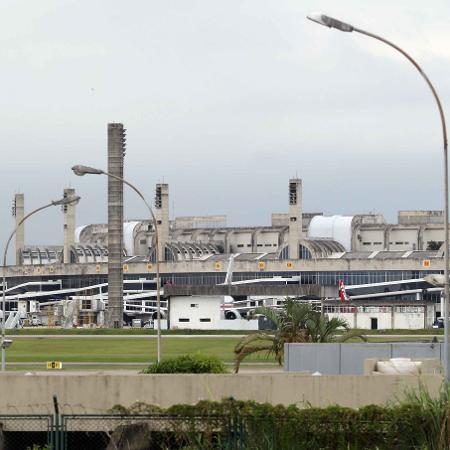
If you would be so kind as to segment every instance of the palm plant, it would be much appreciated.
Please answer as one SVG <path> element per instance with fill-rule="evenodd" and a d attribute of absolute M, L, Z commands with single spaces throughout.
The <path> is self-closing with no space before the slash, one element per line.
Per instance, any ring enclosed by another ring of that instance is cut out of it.
<path fill-rule="evenodd" d="M 267 307 L 259 307 L 253 313 L 266 316 L 275 326 L 275 330 L 254 333 L 243 337 L 234 349 L 235 357 L 235 374 L 239 371 L 240 364 L 244 358 L 254 353 L 265 352 L 267 357 L 274 356 L 275 360 L 282 366 L 285 343 L 295 343 L 342 342 L 355 337 L 364 339 L 358 330 L 351 330 L 345 320 L 337 318 L 330 319 L 325 315 L 313 310 L 311 304 L 303 304 L 291 298 L 287 298 L 278 311 Z"/>

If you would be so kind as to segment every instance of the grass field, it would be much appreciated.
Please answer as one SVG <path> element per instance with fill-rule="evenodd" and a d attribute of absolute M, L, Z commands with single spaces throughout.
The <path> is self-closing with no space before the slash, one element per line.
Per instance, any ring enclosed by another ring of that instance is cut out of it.
<path fill-rule="evenodd" d="M 142 363 L 146 362 L 150 363 L 156 361 L 156 340 L 142 339 L 91 339 L 87 338 L 81 339 L 66 338 L 62 339 L 37 339 L 16 339 L 13 344 L 7 352 L 9 362 L 32 362 L 56 360 L 66 362 L 77 362 Z M 166 357 L 172 357 L 190 353 L 200 352 L 206 355 L 214 355 L 226 362 L 233 362 L 233 349 L 239 339 L 235 338 L 176 338 L 164 337 L 162 341 L 162 354 Z M 264 361 L 265 357 L 252 357 L 251 360 L 255 361 L 259 360 Z"/>
<path fill-rule="evenodd" d="M 31 363 L 51 361 L 61 361 L 65 363 L 109 363 L 107 369 L 138 369 L 140 366 L 114 366 L 114 364 L 129 363 L 154 363 L 156 359 L 156 339 L 147 337 L 136 337 L 132 339 L 126 336 L 100 339 L 96 337 L 72 337 L 66 335 L 62 337 L 41 338 L 37 337 L 19 338 L 13 339 L 13 344 L 7 351 L 7 362 Z M 240 338 L 234 337 L 220 336 L 190 337 L 182 338 L 174 336 L 164 335 L 162 341 L 162 354 L 164 358 L 199 352 L 203 354 L 216 356 L 226 363 L 232 363 L 234 359 L 233 349 Z M 385 337 L 381 334 L 369 336 L 369 342 L 398 342 L 403 341 L 430 342 L 432 337 L 407 336 L 401 337 Z M 268 358 L 262 353 L 245 358 L 248 363 L 273 363 L 274 359 Z M 66 366 L 67 370 L 79 370 L 83 368 L 91 370 L 106 369 L 106 367 L 101 365 L 85 367 Z M 15 370 L 26 370 L 24 366 L 15 366 Z"/>

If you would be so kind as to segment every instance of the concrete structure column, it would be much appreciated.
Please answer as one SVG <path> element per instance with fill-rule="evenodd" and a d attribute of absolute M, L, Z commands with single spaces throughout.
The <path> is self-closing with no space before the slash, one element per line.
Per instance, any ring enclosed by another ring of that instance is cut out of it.
<path fill-rule="evenodd" d="M 157 220 L 159 243 L 159 261 L 165 261 L 165 250 L 166 244 L 169 239 L 169 188 L 168 184 L 163 183 L 159 183 L 156 185 L 155 204 L 155 216 Z"/>
<path fill-rule="evenodd" d="M 433 303 L 426 303 L 424 307 L 424 328 L 427 328 L 431 327 L 436 317 L 436 305 Z"/>
<path fill-rule="evenodd" d="M 63 262 L 66 264 L 70 263 L 70 251 L 71 247 L 75 244 L 75 212 L 76 204 L 70 205 L 63 205 L 64 225 L 64 241 L 63 258 Z M 71 188 L 65 188 L 64 191 L 64 198 L 69 197 L 75 196 L 75 189 Z"/>
<path fill-rule="evenodd" d="M 123 182 L 112 177 L 108 177 L 108 310 L 106 322 L 106 327 L 121 328 L 123 324 L 123 268 L 122 264 L 123 246 Z M 108 173 L 118 177 L 123 178 L 123 173 L 125 149 L 125 130 L 122 123 L 110 123 L 108 126 Z"/>
<path fill-rule="evenodd" d="M 15 236 L 15 255 L 16 253 L 15 262 L 16 266 L 21 264 L 21 252 L 23 249 L 25 244 L 24 235 L 24 223 L 19 228 L 18 226 Z M 15 220 L 16 227 L 24 217 L 24 193 L 17 193 L 14 198 L 13 213 Z"/>
<path fill-rule="evenodd" d="M 302 224 L 302 180 L 297 178 L 289 179 L 289 235 L 288 239 L 289 259 L 299 259 L 299 246 L 300 242 L 303 237 Z"/>

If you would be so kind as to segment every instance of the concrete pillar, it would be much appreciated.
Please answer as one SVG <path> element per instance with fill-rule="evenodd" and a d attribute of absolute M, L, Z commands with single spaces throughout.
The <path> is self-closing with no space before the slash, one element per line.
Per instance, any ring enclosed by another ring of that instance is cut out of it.
<path fill-rule="evenodd" d="M 436 317 L 436 304 L 432 303 L 425 303 L 424 306 L 424 328 L 431 328 L 432 325 Z"/>
<path fill-rule="evenodd" d="M 15 264 L 17 265 L 21 265 L 21 250 L 23 250 L 25 244 L 24 237 L 24 223 L 19 228 L 18 226 L 15 236 L 15 255 L 16 253 Z M 16 227 L 24 217 L 24 193 L 19 193 L 15 195 L 14 199 L 13 212 L 13 216 L 15 217 L 15 221 Z"/>
<path fill-rule="evenodd" d="M 288 239 L 289 253 L 289 259 L 299 259 L 299 246 L 300 242 L 303 237 L 302 226 L 302 180 L 297 178 L 289 179 L 289 235 Z"/>
<path fill-rule="evenodd" d="M 159 261 L 165 261 L 165 246 L 169 239 L 169 188 L 168 184 L 163 184 L 159 183 L 156 185 L 155 204 L 155 216 L 157 220 L 159 237 Z"/>
<path fill-rule="evenodd" d="M 108 311 L 106 323 L 107 327 L 121 328 L 123 323 L 123 268 L 122 264 L 123 242 L 123 182 L 108 176 Z M 108 172 L 113 175 L 123 178 L 123 173 L 125 149 L 125 130 L 122 123 L 110 123 L 108 126 Z"/>
<path fill-rule="evenodd" d="M 70 249 L 75 243 L 75 211 L 76 205 L 64 205 L 63 209 L 64 221 L 64 238 L 63 261 L 65 264 L 70 263 Z M 64 191 L 64 198 L 69 197 L 75 196 L 75 189 L 71 188 L 65 188 Z"/>

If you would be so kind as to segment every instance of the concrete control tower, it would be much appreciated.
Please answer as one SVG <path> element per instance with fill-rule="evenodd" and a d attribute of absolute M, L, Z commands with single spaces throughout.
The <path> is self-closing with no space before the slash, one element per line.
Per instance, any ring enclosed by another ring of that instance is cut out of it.
<path fill-rule="evenodd" d="M 108 312 L 106 320 L 107 327 L 121 328 L 123 324 L 123 268 L 122 264 L 123 246 L 123 182 L 108 176 Z M 123 178 L 123 174 L 125 150 L 125 130 L 122 123 L 110 123 L 108 126 L 108 173 Z"/>
<path fill-rule="evenodd" d="M 17 226 L 23 220 L 24 216 L 24 194 L 22 193 L 15 194 L 12 211 L 13 217 L 15 217 L 15 226 L 18 227 L 15 236 L 15 251 L 16 255 L 15 262 L 16 266 L 21 264 L 21 252 L 23 249 L 25 244 L 24 229 L 24 224 Z"/>
<path fill-rule="evenodd" d="M 299 259 L 299 248 L 300 242 L 303 237 L 302 224 L 302 180 L 298 178 L 289 179 L 289 238 L 288 236 L 289 259 Z"/>

